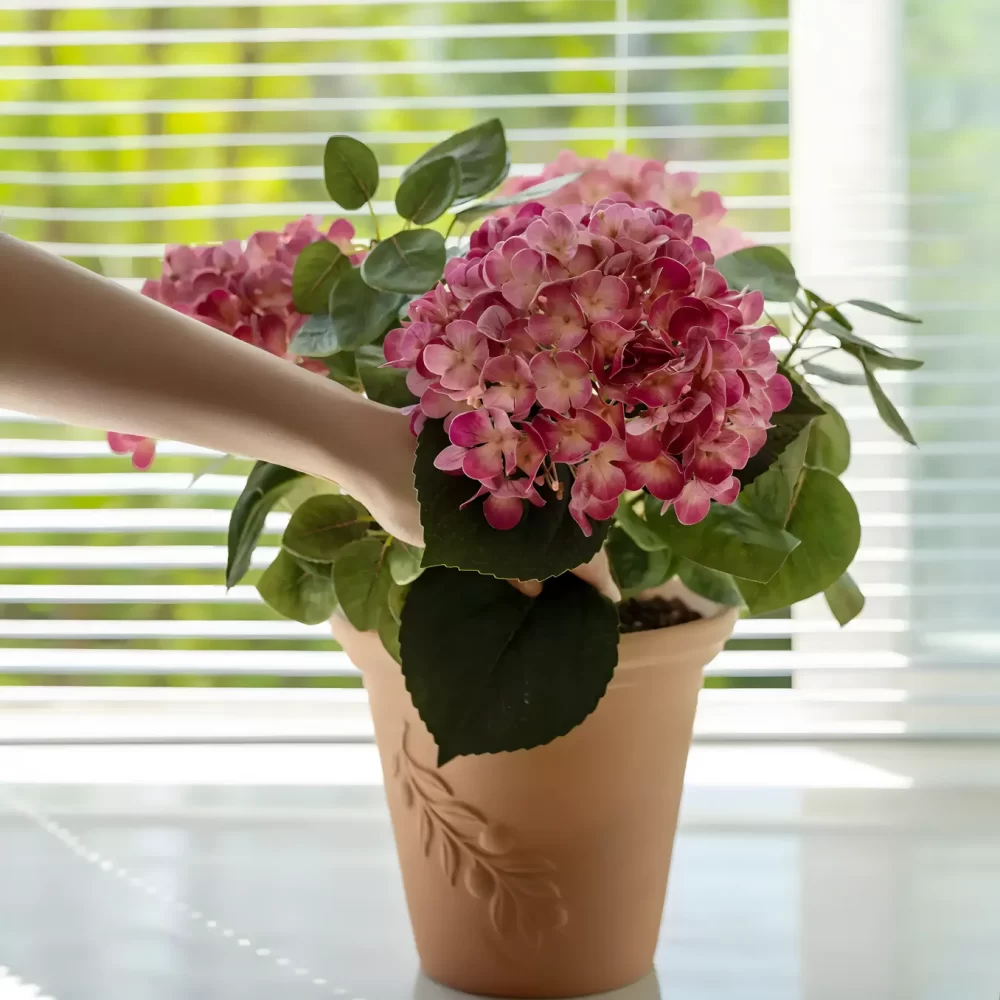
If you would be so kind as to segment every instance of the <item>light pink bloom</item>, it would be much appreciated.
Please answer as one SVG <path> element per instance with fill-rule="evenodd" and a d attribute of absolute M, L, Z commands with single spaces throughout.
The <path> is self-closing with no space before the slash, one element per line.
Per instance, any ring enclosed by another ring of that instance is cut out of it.
<path fill-rule="evenodd" d="M 387 334 L 384 343 L 384 353 L 388 367 L 407 369 L 414 367 L 426 346 L 439 335 L 439 331 L 429 323 L 421 322 L 414 322 L 403 327 L 394 329 Z"/>
<path fill-rule="evenodd" d="M 542 218 L 537 219 L 530 224 L 525 232 L 525 238 L 532 248 L 553 256 L 562 263 L 567 263 L 574 257 L 580 241 L 580 231 L 578 225 L 562 212 L 544 213 Z"/>
<path fill-rule="evenodd" d="M 435 460 L 435 465 L 446 471 L 453 471 L 459 468 L 470 478 L 483 481 L 514 472 L 517 466 L 517 448 L 520 438 L 519 432 L 512 425 L 507 414 L 503 410 L 482 408 L 458 414 L 452 421 L 449 430 L 450 447 L 444 449 Z"/>
<path fill-rule="evenodd" d="M 717 486 L 695 479 L 686 483 L 680 495 L 673 503 L 674 509 L 679 522 L 686 525 L 697 523 L 707 517 L 712 500 L 727 505 L 733 503 L 739 493 L 740 482 L 733 477 L 726 482 Z"/>
<path fill-rule="evenodd" d="M 581 356 L 564 350 L 553 354 L 543 353 L 534 356 L 530 363 L 530 370 L 536 386 L 536 395 L 540 406 L 561 413 L 567 413 L 570 409 L 586 407 L 593 393 L 590 368 Z"/>
<path fill-rule="evenodd" d="M 442 388 L 464 392 L 472 390 L 479 385 L 483 367 L 488 359 L 489 353 L 486 339 L 472 322 L 459 320 L 451 323 L 445 328 L 444 342 L 431 342 L 423 350 L 422 361 L 430 371 L 439 376 Z"/>
<path fill-rule="evenodd" d="M 573 281 L 572 292 L 584 310 L 587 320 L 592 323 L 602 321 L 617 323 L 622 319 L 627 309 L 629 298 L 628 287 L 620 277 L 613 275 L 604 275 L 600 270 L 594 269 L 586 272 Z"/>
<path fill-rule="evenodd" d="M 515 355 L 500 355 L 487 361 L 482 371 L 482 380 L 488 387 L 482 397 L 484 406 L 501 409 L 517 417 L 525 417 L 535 401 L 535 390 L 530 368 L 523 359 Z"/>
<path fill-rule="evenodd" d="M 515 254 L 510 261 L 510 278 L 503 283 L 501 290 L 503 297 L 516 308 L 521 309 L 529 308 L 545 278 L 544 258 L 536 250 L 524 249 Z"/>
<path fill-rule="evenodd" d="M 567 417 L 545 409 L 535 417 L 532 425 L 554 461 L 572 464 L 578 462 L 594 451 L 613 436 L 612 427 L 595 412 L 586 409 L 582 410 L 571 410 Z"/>
<path fill-rule="evenodd" d="M 583 310 L 567 284 L 561 282 L 543 286 L 538 292 L 535 305 L 542 312 L 531 316 L 528 322 L 528 333 L 539 345 L 564 350 L 572 350 L 582 343 L 589 330 Z"/>
<path fill-rule="evenodd" d="M 131 455 L 132 464 L 136 469 L 144 471 L 150 467 L 155 456 L 156 441 L 152 438 L 136 435 L 108 431 L 107 438 L 110 448 L 115 454 L 124 455 Z"/>
<path fill-rule="evenodd" d="M 678 462 L 671 456 L 661 452 L 653 458 L 645 461 L 629 461 L 622 463 L 626 478 L 626 488 L 632 490 L 647 489 L 651 495 L 665 502 L 673 501 L 679 496 L 685 484 L 684 475 Z"/>

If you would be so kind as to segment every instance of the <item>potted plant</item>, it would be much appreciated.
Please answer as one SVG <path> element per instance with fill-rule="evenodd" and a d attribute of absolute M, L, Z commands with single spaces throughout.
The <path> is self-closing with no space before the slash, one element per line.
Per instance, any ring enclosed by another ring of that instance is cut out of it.
<path fill-rule="evenodd" d="M 280 504 L 293 511 L 276 558 L 257 583 L 265 602 L 282 614 L 309 624 L 329 620 L 368 688 L 410 912 L 424 969 L 432 978 L 465 991 L 510 996 L 568 996 L 612 989 L 641 978 L 651 967 L 702 668 L 725 645 L 740 611 L 771 612 L 822 592 L 842 625 L 860 612 L 864 598 L 847 573 L 860 541 L 858 510 L 839 477 L 849 464 L 849 434 L 842 418 L 805 377 L 866 383 L 885 422 L 912 444 L 911 434 L 877 382 L 878 370 L 919 367 L 859 336 L 850 318 L 862 310 L 910 323 L 916 319 L 868 300 L 837 305 L 801 285 L 789 260 L 775 248 L 752 247 L 724 225 L 718 195 L 694 193 L 693 178 L 620 155 L 598 164 L 565 154 L 540 177 L 493 192 L 506 176 L 509 158 L 502 125 L 490 120 L 431 148 L 403 172 L 394 200 L 404 228 L 361 246 L 344 219 L 322 232 L 308 219 L 242 244 L 170 250 L 161 281 L 148 283 L 146 293 L 410 415 L 423 545 L 391 536 L 354 498 L 283 467 L 258 462 L 232 512 L 226 583 L 234 586 L 246 572 L 269 510 Z M 330 196 L 349 211 L 368 205 L 380 181 L 376 156 L 353 137 L 333 136 L 325 149 L 324 174 Z M 111 444 L 148 465 L 153 443 L 120 435 Z M 833 350 L 849 357 L 858 373 L 815 363 Z M 591 587 L 603 564 L 606 557 L 615 586 Z"/>

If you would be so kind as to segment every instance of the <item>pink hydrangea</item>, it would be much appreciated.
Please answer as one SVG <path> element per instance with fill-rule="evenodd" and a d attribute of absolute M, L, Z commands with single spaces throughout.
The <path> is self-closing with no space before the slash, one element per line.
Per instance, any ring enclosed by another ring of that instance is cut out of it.
<path fill-rule="evenodd" d="M 296 257 L 304 247 L 320 239 L 328 239 L 357 264 L 364 256 L 353 248 L 354 228 L 346 219 L 335 220 L 326 231 L 319 229 L 314 218 L 308 216 L 287 224 L 281 232 L 262 231 L 253 234 L 244 245 L 237 241 L 201 246 L 172 246 L 167 249 L 160 278 L 144 282 L 142 294 L 248 343 L 326 376 L 328 370 L 321 362 L 291 354 L 288 347 L 305 318 L 295 310 L 292 294 L 292 276 Z M 155 453 L 155 440 L 134 435 L 109 432 L 108 443 L 117 454 L 132 454 L 136 468 L 149 468 Z"/>
<path fill-rule="evenodd" d="M 763 446 L 773 412 L 789 404 L 792 389 L 768 343 L 776 328 L 758 325 L 764 305 L 761 293 L 729 288 L 705 239 L 695 233 L 693 218 L 644 201 L 640 206 L 619 196 L 591 206 L 526 204 L 516 214 L 490 218 L 472 235 L 469 253 L 450 262 L 443 282 L 409 305 L 410 322 L 388 334 L 384 347 L 387 365 L 407 370 L 407 383 L 419 398 L 410 421 L 416 433 L 427 419 L 443 419 L 451 443 L 435 458 L 438 469 L 470 479 L 470 504 L 481 498 L 488 523 L 505 530 L 519 523 L 526 503 L 541 505 L 561 491 L 559 465 L 572 470 L 569 509 L 584 533 L 592 533 L 591 521 L 611 518 L 625 490 L 642 490 L 674 509 L 681 523 L 693 524 L 706 516 L 712 502 L 732 504 L 741 486 L 734 474 Z"/>
<path fill-rule="evenodd" d="M 737 229 L 722 223 L 726 211 L 720 195 L 713 191 L 698 190 L 698 174 L 690 171 L 671 172 L 660 162 L 612 151 L 605 160 L 584 158 L 564 149 L 539 175 L 510 179 L 501 191 L 509 195 L 544 181 L 567 174 L 581 172 L 583 176 L 559 189 L 543 201 L 547 208 L 596 203 L 602 199 L 623 197 L 639 205 L 650 202 L 674 212 L 688 215 L 693 219 L 694 234 L 706 240 L 717 257 L 749 245 L 750 241 Z"/>

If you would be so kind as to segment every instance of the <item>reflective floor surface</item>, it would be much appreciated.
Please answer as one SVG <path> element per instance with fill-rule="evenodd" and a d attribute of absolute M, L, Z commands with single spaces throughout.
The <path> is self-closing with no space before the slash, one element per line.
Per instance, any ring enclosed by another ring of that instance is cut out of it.
<path fill-rule="evenodd" d="M 320 1000 L 434 1000 L 456 996 L 419 977 L 372 747 L 100 748 L 3 748 L 0 758 L 0 1000 Z M 701 747 L 694 750 L 654 976 L 614 997 L 622 1000 L 994 1000 L 1000 993 L 1000 763 L 997 749 L 923 747 L 865 754 L 833 747 Z"/>

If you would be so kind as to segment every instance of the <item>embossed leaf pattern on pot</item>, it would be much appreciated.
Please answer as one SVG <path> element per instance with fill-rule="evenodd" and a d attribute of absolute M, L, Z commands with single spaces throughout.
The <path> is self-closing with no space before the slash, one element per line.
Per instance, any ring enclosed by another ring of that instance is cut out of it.
<path fill-rule="evenodd" d="M 554 878 L 554 865 L 548 859 L 532 857 L 517 850 L 515 832 L 500 823 L 491 823 L 479 809 L 455 798 L 453 788 L 435 770 L 419 763 L 412 757 L 407 745 L 409 726 L 405 724 L 400 749 L 393 760 L 393 775 L 399 781 L 403 804 L 408 810 L 419 809 L 419 836 L 423 855 L 428 859 L 436 854 L 446 878 L 453 887 L 459 884 L 474 898 L 485 901 L 490 922 L 496 932 L 503 937 L 521 935 L 540 945 L 545 934 L 564 927 L 569 916 Z"/>

